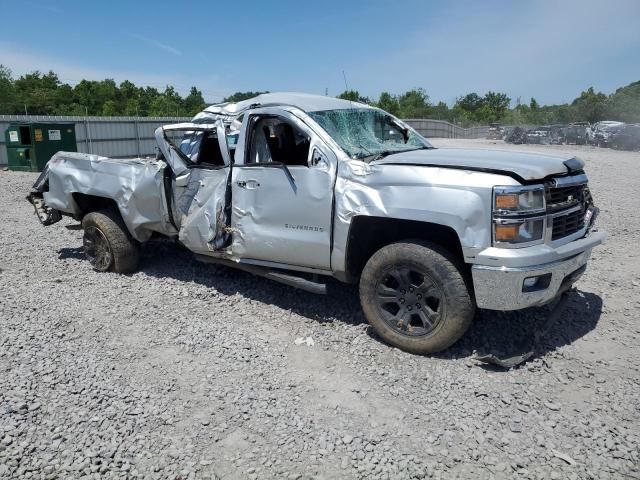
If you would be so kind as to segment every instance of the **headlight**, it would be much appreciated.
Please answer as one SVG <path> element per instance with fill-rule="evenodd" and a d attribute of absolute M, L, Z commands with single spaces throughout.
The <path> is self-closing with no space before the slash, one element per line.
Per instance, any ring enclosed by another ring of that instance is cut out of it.
<path fill-rule="evenodd" d="M 538 244 L 544 242 L 545 226 L 545 191 L 543 185 L 532 185 L 528 186 L 500 186 L 494 187 L 493 196 L 493 244 L 500 247 L 515 248 Z"/>
<path fill-rule="evenodd" d="M 518 186 L 514 187 L 510 186 L 498 187 L 494 187 L 494 215 L 510 215 L 539 213 L 545 210 L 544 185 L 533 185 L 531 186 Z"/>
<path fill-rule="evenodd" d="M 544 217 L 536 217 L 538 218 L 520 219 L 509 219 L 511 220 L 497 219 L 494 220 L 494 243 L 499 246 L 504 243 L 513 244 L 530 244 L 537 243 L 543 239 L 544 233 Z"/>

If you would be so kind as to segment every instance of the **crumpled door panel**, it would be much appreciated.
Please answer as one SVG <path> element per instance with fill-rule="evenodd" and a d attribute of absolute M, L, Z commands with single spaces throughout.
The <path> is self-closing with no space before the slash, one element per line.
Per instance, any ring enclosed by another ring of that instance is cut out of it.
<path fill-rule="evenodd" d="M 199 253 L 205 253 L 220 249 L 224 244 L 226 237 L 225 229 L 227 225 L 225 212 L 227 181 L 229 173 L 229 166 L 221 169 L 212 170 L 202 169 L 192 169 L 192 177 L 185 192 L 180 198 L 178 205 L 181 214 L 179 240 L 190 249 Z"/>

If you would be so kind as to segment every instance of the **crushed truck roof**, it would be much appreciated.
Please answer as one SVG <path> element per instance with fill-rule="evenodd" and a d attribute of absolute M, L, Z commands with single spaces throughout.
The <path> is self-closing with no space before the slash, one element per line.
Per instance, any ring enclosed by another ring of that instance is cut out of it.
<path fill-rule="evenodd" d="M 340 109 L 361 108 L 373 108 L 368 105 L 362 103 L 326 96 L 309 94 L 292 92 L 282 92 L 280 93 L 270 93 L 262 94 L 252 98 L 238 102 L 231 103 L 231 102 L 216 104 L 207 107 L 203 112 L 215 114 L 222 114 L 231 115 L 236 114 L 256 104 L 263 105 L 289 105 L 294 106 L 306 112 Z"/>

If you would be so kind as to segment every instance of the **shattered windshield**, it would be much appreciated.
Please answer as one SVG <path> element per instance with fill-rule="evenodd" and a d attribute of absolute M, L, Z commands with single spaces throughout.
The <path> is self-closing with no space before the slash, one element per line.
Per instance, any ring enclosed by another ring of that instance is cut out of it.
<path fill-rule="evenodd" d="M 355 108 L 310 112 L 309 114 L 338 144 L 351 158 L 370 161 L 390 154 L 413 150 L 434 148 L 426 140 L 411 129 L 406 128 L 396 119 L 390 115 L 380 110 L 369 108 Z"/>

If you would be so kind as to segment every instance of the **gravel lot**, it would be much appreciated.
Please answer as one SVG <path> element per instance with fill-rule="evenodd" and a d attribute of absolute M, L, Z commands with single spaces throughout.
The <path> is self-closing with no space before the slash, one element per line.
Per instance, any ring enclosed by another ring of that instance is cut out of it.
<path fill-rule="evenodd" d="M 475 352 L 520 352 L 547 317 L 547 307 L 509 314 L 479 311 L 473 329 L 454 347 L 434 358 L 410 355 L 384 345 L 371 334 L 359 310 L 356 290 L 335 284 L 330 297 L 318 297 L 234 270 L 197 263 L 186 250 L 167 242 L 145 245 L 140 272 L 130 276 L 95 273 L 81 255 L 81 231 L 64 228 L 76 223 L 66 219 L 53 227 L 41 228 L 24 197 L 36 175 L 0 171 L 0 479 L 19 478 L 315 478 L 640 478 L 640 300 L 639 211 L 640 154 L 584 147 L 514 146 L 488 141 L 436 140 L 435 145 L 575 152 L 587 161 L 594 196 L 601 209 L 599 227 L 610 232 L 608 243 L 598 249 L 561 318 L 537 344 L 535 358 L 510 372 L 480 365 L 474 358 Z M 312 337 L 314 346 L 295 344 L 298 337 Z"/>

